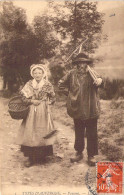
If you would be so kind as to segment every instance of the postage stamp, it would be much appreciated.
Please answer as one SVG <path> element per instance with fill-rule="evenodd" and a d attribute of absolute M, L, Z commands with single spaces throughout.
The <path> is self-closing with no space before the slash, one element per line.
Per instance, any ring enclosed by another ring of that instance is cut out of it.
<path fill-rule="evenodd" d="M 97 165 L 97 193 L 117 193 L 122 194 L 123 178 L 123 162 L 98 162 Z"/>

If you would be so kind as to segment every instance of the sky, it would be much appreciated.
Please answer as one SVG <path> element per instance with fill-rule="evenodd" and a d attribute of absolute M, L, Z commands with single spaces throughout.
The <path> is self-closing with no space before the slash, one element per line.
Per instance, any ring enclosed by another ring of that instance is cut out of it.
<path fill-rule="evenodd" d="M 20 0 L 22 1 L 18 0 L 13 0 L 14 4 L 17 6 L 21 7 L 25 9 L 27 14 L 27 18 L 29 22 L 33 22 L 32 21 L 35 15 L 37 15 L 39 13 L 41 14 L 44 10 L 47 4 L 46 1 L 42 0 Z M 122 5 L 124 5 L 124 0 L 115 0 L 117 1 L 113 0 L 114 1 L 110 0 L 98 0 L 98 10 L 101 11 L 105 11 L 103 10 L 108 9 L 118 7 Z M 57 1 L 60 2 L 60 0 Z"/>

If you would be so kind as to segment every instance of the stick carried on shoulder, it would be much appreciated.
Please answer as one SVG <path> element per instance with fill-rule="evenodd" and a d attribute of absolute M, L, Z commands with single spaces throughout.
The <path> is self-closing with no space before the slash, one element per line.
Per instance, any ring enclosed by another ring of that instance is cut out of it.
<path fill-rule="evenodd" d="M 75 54 L 76 52 L 79 49 L 79 51 L 81 51 L 82 46 L 88 40 L 88 38 L 86 39 L 83 42 L 81 42 L 81 44 L 71 53 L 71 55 L 66 59 L 65 63 L 67 63 L 73 55 L 73 54 Z M 79 53 L 80 53 L 80 52 Z"/>
<path fill-rule="evenodd" d="M 87 38 L 88 39 L 84 39 L 86 40 L 82 42 L 72 53 L 66 60 L 65 62 L 67 63 L 71 58 L 78 50 L 79 49 L 78 55 L 80 52 L 81 54 L 82 47 L 84 43 L 89 39 Z M 95 73 L 90 67 L 91 66 L 87 65 L 87 69 L 94 82 L 96 81 L 97 77 Z"/>

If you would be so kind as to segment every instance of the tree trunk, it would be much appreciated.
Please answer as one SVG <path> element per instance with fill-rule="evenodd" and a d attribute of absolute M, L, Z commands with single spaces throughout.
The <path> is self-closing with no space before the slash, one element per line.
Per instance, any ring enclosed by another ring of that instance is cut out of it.
<path fill-rule="evenodd" d="M 76 14 L 77 16 L 76 9 L 77 4 L 76 0 L 75 0 L 74 7 L 74 46 L 76 49 L 77 38 L 77 34 L 76 30 L 77 32 L 76 25 L 76 21 L 77 23 L 76 18 L 77 17 Z"/>

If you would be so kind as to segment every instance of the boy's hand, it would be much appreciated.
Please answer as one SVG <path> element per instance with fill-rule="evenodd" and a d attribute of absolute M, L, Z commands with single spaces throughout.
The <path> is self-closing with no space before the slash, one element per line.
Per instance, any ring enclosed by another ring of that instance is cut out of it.
<path fill-rule="evenodd" d="M 102 79 L 101 78 L 97 78 L 94 82 L 94 83 L 96 86 L 100 86 L 102 83 Z"/>
<path fill-rule="evenodd" d="M 36 106 L 38 106 L 40 104 L 40 100 L 31 100 L 31 103 Z"/>

